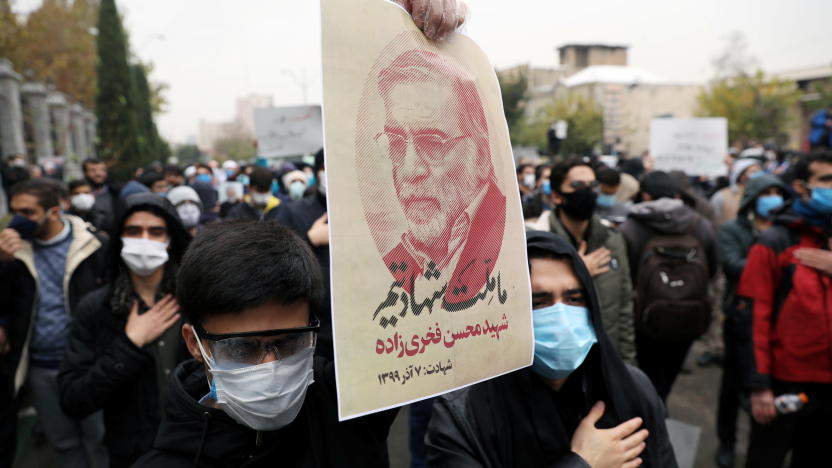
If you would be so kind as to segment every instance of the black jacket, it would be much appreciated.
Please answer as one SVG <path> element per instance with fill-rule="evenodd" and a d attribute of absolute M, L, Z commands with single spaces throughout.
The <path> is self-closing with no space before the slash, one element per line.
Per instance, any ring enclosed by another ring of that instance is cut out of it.
<path fill-rule="evenodd" d="M 178 367 L 170 381 L 169 400 L 166 406 L 165 416 L 152 450 L 138 461 L 133 467 L 163 468 L 174 467 L 272 467 L 283 466 L 296 468 L 309 467 L 388 467 L 387 436 L 397 411 L 393 410 L 338 423 L 334 365 L 318 356 L 314 364 L 314 382 L 308 388 L 303 406 L 294 421 L 280 430 L 260 433 L 239 424 L 221 410 L 200 405 L 198 401 L 209 392 L 203 365 L 195 360 L 186 361 Z"/>
<path fill-rule="evenodd" d="M 736 288 L 743 271 L 750 248 L 756 241 L 759 233 L 754 231 L 749 215 L 755 209 L 754 204 L 757 197 L 766 190 L 772 187 L 779 187 L 783 193 L 785 198 L 789 198 L 789 191 L 785 184 L 777 177 L 767 174 L 750 180 L 746 186 L 739 206 L 737 218 L 720 225 L 718 229 L 718 243 L 721 263 L 726 277 L 725 291 L 722 304 L 724 313 L 728 316 L 732 314 L 735 306 Z"/>
<path fill-rule="evenodd" d="M 28 349 L 38 293 L 32 246 L 29 242 L 24 242 L 23 248 L 17 252 L 15 260 L 8 262 L 0 262 L 0 321 L 0 325 L 7 329 L 12 350 L 0 359 L 8 374 L 15 377 L 15 391 L 19 390 L 25 380 L 28 364 L 25 360 L 28 356 Z M 68 290 L 64 291 L 68 312 L 73 318 L 76 307 L 83 296 L 101 286 L 106 282 L 109 264 L 108 259 L 107 238 L 96 232 L 79 218 L 67 215 L 66 219 L 71 223 L 73 240 L 69 248 L 66 261 L 69 277 Z"/>
<path fill-rule="evenodd" d="M 681 235 L 688 232 L 697 239 L 705 251 L 710 278 L 714 277 L 718 268 L 718 256 L 715 238 L 715 230 L 709 221 L 679 200 L 667 198 L 662 198 L 655 201 L 645 202 L 634 205 L 631 210 L 628 219 L 620 226 L 620 230 L 627 242 L 627 248 L 629 259 L 630 271 L 634 284 L 638 277 L 639 268 L 643 259 L 644 249 L 651 238 L 657 233 L 667 235 Z"/>
<path fill-rule="evenodd" d="M 590 276 L 576 251 L 566 240 L 548 232 L 528 231 L 527 246 L 570 258 L 573 269 L 584 287 L 591 319 L 598 340 L 583 363 L 566 380 L 560 390 L 553 392 L 531 368 L 525 368 L 440 397 L 435 402 L 426 440 L 428 447 L 428 466 L 442 468 L 504 468 L 515 467 L 588 468 L 588 464 L 570 449 L 571 439 L 578 425 L 597 400 L 606 402 L 605 414 L 597 426 L 608 429 L 639 415 L 644 421 L 643 427 L 650 431 L 646 449 L 641 455 L 644 467 L 665 468 L 677 467 L 675 457 L 665 425 L 665 408 L 650 382 L 642 372 L 624 364 L 602 327 L 599 302 Z"/>
<path fill-rule="evenodd" d="M 125 329 L 132 302 L 136 300 L 139 304 L 139 314 L 145 313 L 148 307 L 134 291 L 129 276 L 120 256 L 122 227 L 126 219 L 135 211 L 150 211 L 165 218 L 170 238 L 170 258 L 166 264 L 163 281 L 156 293 L 156 300 L 174 291 L 176 267 L 190 239 L 169 201 L 152 193 L 139 193 L 127 197 L 124 213 L 115 225 L 112 256 L 115 278 L 107 287 L 101 288 L 85 297 L 80 303 L 68 338 L 66 352 L 58 378 L 62 409 L 70 416 L 81 418 L 103 409 L 106 433 L 104 442 L 110 453 L 112 467 L 128 466 L 150 449 L 161 419 L 160 397 L 167 388 L 166 381 L 170 371 L 190 356 L 179 334 L 180 327 L 175 325 L 157 339 L 142 348 L 136 347 L 127 337 Z"/>
<path fill-rule="evenodd" d="M 112 286 L 106 286 L 86 296 L 76 312 L 58 380 L 62 408 L 68 415 L 81 419 L 103 408 L 106 431 L 104 442 L 111 456 L 111 466 L 127 466 L 150 449 L 161 419 L 161 415 L 154 348 L 158 342 L 138 349 L 125 333 L 127 316 L 115 312 L 111 306 Z M 190 356 L 180 339 L 162 346 L 173 346 L 180 362 L 185 360 Z"/>

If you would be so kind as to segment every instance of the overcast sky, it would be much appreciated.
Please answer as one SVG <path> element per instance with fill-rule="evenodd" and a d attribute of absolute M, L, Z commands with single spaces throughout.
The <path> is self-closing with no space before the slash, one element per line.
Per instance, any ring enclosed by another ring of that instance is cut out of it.
<path fill-rule="evenodd" d="M 580 1 L 540 0 L 468 0 L 471 13 L 465 31 L 480 45 L 497 68 L 527 62 L 544 67 L 557 65 L 556 46 L 571 42 L 605 42 L 630 45 L 630 64 L 678 82 L 702 82 L 712 76 L 711 59 L 723 50 L 726 36 L 736 29 L 745 35 L 750 50 L 764 70 L 773 71 L 832 63 L 832 42 L 829 25 L 832 18 L 832 0 L 602 0 Z M 161 133 L 173 142 L 180 142 L 197 133 L 198 120 L 220 121 L 233 118 L 236 97 L 254 93 L 274 95 L 276 105 L 300 104 L 303 100 L 299 81 L 306 74 L 310 103 L 320 103 L 320 18 L 318 0 L 117 0 L 136 52 L 145 61 L 152 61 L 157 67 L 151 79 L 169 84 L 169 106 L 158 122 Z M 15 0 L 15 10 L 25 13 L 40 4 L 42 0 Z"/>

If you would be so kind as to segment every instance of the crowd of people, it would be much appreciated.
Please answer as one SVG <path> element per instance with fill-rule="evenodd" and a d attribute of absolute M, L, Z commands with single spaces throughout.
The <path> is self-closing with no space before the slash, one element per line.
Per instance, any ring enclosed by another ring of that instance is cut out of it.
<path fill-rule="evenodd" d="M 832 434 L 825 422 L 832 413 L 832 300 L 832 152 L 822 147 L 808 154 L 797 154 L 754 145 L 727 155 L 725 176 L 713 179 L 654 170 L 650 155 L 622 160 L 613 168 L 593 157 L 576 157 L 551 164 L 518 164 L 517 173 L 527 230 L 554 232 L 578 252 L 599 295 L 603 327 L 621 357 L 644 371 L 661 399 L 666 401 L 696 339 L 702 339 L 706 350 L 698 360 L 701 366 L 715 361 L 723 366 L 717 409 L 717 467 L 734 467 L 738 422 L 742 407 L 750 411 L 752 425 L 746 467 L 781 467 L 791 452 L 791 466 L 817 466 L 821 460 L 830 460 L 823 447 Z M 777 397 L 801 399 L 798 411 L 779 409 Z M 721 333 L 722 344 L 713 343 Z"/>
<path fill-rule="evenodd" d="M 113 181 L 103 160 L 86 159 L 82 178 L 66 184 L 17 155 L 2 162 L 3 209 L 10 213 L 0 231 L 0 468 L 13 466 L 18 438 L 17 417 L 25 401 L 34 407 L 42 433 L 61 467 L 388 466 L 387 437 L 398 409 L 338 422 L 330 305 L 327 176 L 322 150 L 311 165 L 299 161 L 271 167 L 232 161 L 139 167 L 129 181 Z M 702 339 L 712 348 L 704 362 L 721 361 L 723 370 L 718 406 L 718 467 L 734 467 L 738 417 L 747 406 L 752 424 L 746 467 L 781 467 L 789 454 L 793 467 L 819 466 L 832 431 L 825 426 L 832 411 L 832 154 L 822 146 L 810 154 L 792 154 L 754 145 L 726 156 L 726 176 L 715 179 L 655 170 L 649 155 L 621 159 L 614 168 L 591 156 L 554 157 L 552 163 L 521 162 L 516 171 L 525 222 L 534 333 L 534 363 L 530 366 L 412 406 L 410 424 L 412 467 L 675 467 L 677 463 L 666 425 L 666 402 L 695 340 Z M 465 10 L 454 1 L 400 1 L 430 38 L 446 37 L 462 22 Z"/>

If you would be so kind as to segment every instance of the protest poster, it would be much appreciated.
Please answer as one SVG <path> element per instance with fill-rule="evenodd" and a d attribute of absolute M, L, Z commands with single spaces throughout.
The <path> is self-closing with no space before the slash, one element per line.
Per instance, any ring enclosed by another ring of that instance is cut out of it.
<path fill-rule="evenodd" d="M 344 420 L 434 396 L 530 365 L 533 357 L 530 287 L 521 207 L 499 86 L 492 66 L 474 42 L 459 33 L 442 42 L 429 41 L 414 25 L 408 14 L 395 4 L 376 0 L 322 0 L 324 130 L 330 236 L 333 330 L 340 420 Z"/>
<path fill-rule="evenodd" d="M 315 105 L 303 106 L 271 107 L 254 109 L 255 132 L 257 140 L 257 156 L 263 158 L 271 158 L 297 156 L 317 152 L 323 146 L 322 137 L 322 121 L 320 106 Z"/>
<path fill-rule="evenodd" d="M 727 153 L 727 143 L 728 135 L 726 118 L 660 118 L 651 120 L 650 133 L 650 152 L 655 162 L 655 169 L 665 171 L 680 170 L 690 175 L 697 175 L 713 177 L 724 175 L 726 168 L 723 161 Z"/>

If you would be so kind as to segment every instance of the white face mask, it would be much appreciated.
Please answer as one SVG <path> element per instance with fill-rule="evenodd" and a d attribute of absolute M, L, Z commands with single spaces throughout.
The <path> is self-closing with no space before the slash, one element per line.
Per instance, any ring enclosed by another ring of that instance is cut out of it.
<path fill-rule="evenodd" d="M 251 193 L 251 198 L 254 204 L 259 206 L 263 206 L 267 205 L 268 201 L 270 200 L 271 194 L 269 193 L 262 193 L 252 190 Z"/>
<path fill-rule="evenodd" d="M 202 356 L 212 376 L 210 384 L 215 394 L 217 406 L 239 423 L 257 431 L 270 431 L 279 429 L 289 424 L 295 419 L 303 404 L 308 386 L 313 382 L 313 365 L 314 345 L 283 360 L 277 360 L 257 365 L 233 369 L 219 369 L 213 359 L 206 354 L 200 339 L 196 338 Z"/>
<path fill-rule="evenodd" d="M 192 203 L 183 203 L 176 208 L 178 214 L 185 228 L 191 228 L 198 225 L 201 214 L 201 211 L 198 206 Z"/>
<path fill-rule="evenodd" d="M 86 212 L 90 210 L 93 206 L 95 202 L 95 196 L 89 193 L 81 193 L 75 195 L 71 197 L 71 204 L 74 209 L 80 212 Z"/>
<path fill-rule="evenodd" d="M 318 190 L 320 194 L 326 196 L 327 184 L 326 171 L 321 171 L 319 176 L 318 183 Z"/>
<path fill-rule="evenodd" d="M 139 238 L 122 237 L 123 247 L 121 251 L 121 257 L 130 270 L 132 272 L 140 276 L 148 276 L 157 270 L 165 264 L 169 258 L 167 250 L 169 243 L 164 243 L 147 239 Z"/>

